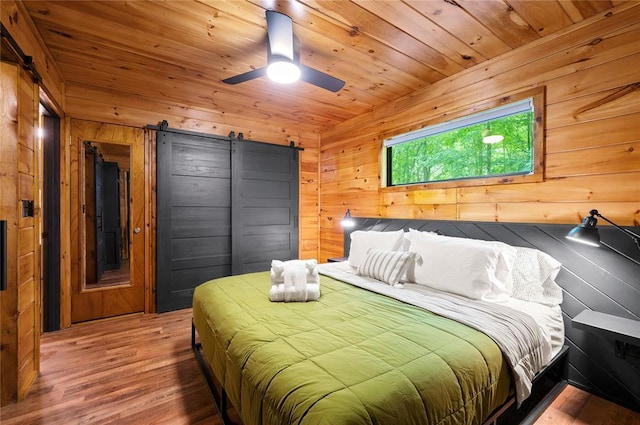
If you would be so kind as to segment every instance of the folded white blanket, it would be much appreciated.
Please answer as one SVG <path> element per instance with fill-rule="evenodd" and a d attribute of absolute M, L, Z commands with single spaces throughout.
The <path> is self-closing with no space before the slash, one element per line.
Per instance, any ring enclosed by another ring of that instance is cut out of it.
<path fill-rule="evenodd" d="M 303 302 L 307 301 L 318 300 L 320 296 L 319 279 L 316 260 L 292 260 L 284 262 L 277 260 L 272 260 L 270 300 L 274 302 Z"/>

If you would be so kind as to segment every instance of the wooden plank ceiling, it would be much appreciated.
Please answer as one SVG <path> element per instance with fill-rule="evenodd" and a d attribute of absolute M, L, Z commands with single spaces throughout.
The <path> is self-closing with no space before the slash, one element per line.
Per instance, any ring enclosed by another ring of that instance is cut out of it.
<path fill-rule="evenodd" d="M 159 97 L 181 108 L 195 107 L 254 120 L 268 118 L 285 126 L 302 125 L 308 130 L 320 131 L 495 57 L 559 31 L 571 25 L 608 10 L 620 1 L 534 0 L 322 0 L 282 1 L 256 0 L 202 1 L 26 1 L 25 5 L 61 70 L 67 88 L 76 92 L 101 90 L 114 95 L 126 94 L 151 103 Z M 222 83 L 222 79 L 267 65 L 265 8 L 276 10 L 293 17 L 295 35 L 300 39 L 302 63 L 346 81 L 345 88 L 334 94 L 303 82 L 282 86 L 263 78 L 233 86 Z"/>

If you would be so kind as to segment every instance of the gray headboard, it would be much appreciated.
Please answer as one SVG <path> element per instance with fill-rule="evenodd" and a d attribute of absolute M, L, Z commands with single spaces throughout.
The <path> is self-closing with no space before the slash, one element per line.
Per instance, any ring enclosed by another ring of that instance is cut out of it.
<path fill-rule="evenodd" d="M 563 266 L 556 280 L 564 292 L 563 302 L 561 306 L 565 323 L 566 343 L 570 348 L 569 363 L 569 383 L 638 411 L 640 404 L 640 348 L 630 346 L 624 359 L 616 357 L 614 353 L 614 342 L 573 327 L 572 319 L 582 311 L 588 309 L 636 320 L 640 319 L 640 251 L 633 241 L 617 229 L 610 226 L 598 226 L 602 239 L 609 247 L 591 247 L 567 240 L 564 236 L 576 225 L 447 221 L 400 219 L 354 218 L 356 226 L 345 230 L 344 240 L 345 256 L 349 254 L 350 232 L 357 230 L 391 231 L 412 228 L 425 231 L 432 231 L 449 236 L 501 241 L 514 246 L 533 247 L 545 252 L 562 262 Z M 627 227 L 633 232 L 640 233 L 640 227 Z"/>

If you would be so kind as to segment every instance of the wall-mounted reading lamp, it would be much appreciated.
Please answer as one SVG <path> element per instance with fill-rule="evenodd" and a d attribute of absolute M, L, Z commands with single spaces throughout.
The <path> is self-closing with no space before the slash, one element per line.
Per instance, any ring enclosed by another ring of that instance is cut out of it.
<path fill-rule="evenodd" d="M 341 221 L 341 226 L 344 227 L 351 227 L 355 226 L 356 223 L 355 222 L 352 218 L 351 216 L 350 209 L 347 209 L 345 215 Z"/>
<path fill-rule="evenodd" d="M 614 339 L 615 345 L 615 355 L 620 358 L 625 358 L 629 345 L 639 346 L 640 338 L 639 321 L 632 319 L 609 314 L 589 309 L 585 309 L 572 319 L 572 326 L 595 335 Z M 584 218 L 581 224 L 575 227 L 566 235 L 568 239 L 596 247 L 600 246 L 600 235 L 596 226 L 597 222 L 596 217 L 600 217 L 625 234 L 635 242 L 636 246 L 640 249 L 640 235 L 637 234 L 614 223 L 595 210 L 590 211 L 590 215 Z M 602 242 L 602 244 L 640 266 L 640 261 L 636 260 Z"/>
<path fill-rule="evenodd" d="M 582 223 L 572 229 L 566 236 L 566 238 L 574 241 L 593 246 L 600 246 L 600 236 L 597 227 L 597 221 L 596 217 L 599 217 L 606 221 L 616 228 L 623 232 L 633 240 L 640 250 L 640 235 L 635 233 L 616 224 L 602 215 L 596 209 L 590 211 L 590 215 L 585 217 L 582 222 Z M 628 258 L 636 263 L 640 264 L 637 260 L 627 257 Z"/>

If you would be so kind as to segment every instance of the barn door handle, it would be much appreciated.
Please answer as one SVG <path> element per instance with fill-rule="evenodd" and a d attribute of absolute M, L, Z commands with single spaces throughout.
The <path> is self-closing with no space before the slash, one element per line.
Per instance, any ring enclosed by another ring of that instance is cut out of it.
<path fill-rule="evenodd" d="M 137 234 L 139 234 L 141 231 L 140 227 L 135 227 L 134 229 L 134 233 Z"/>

